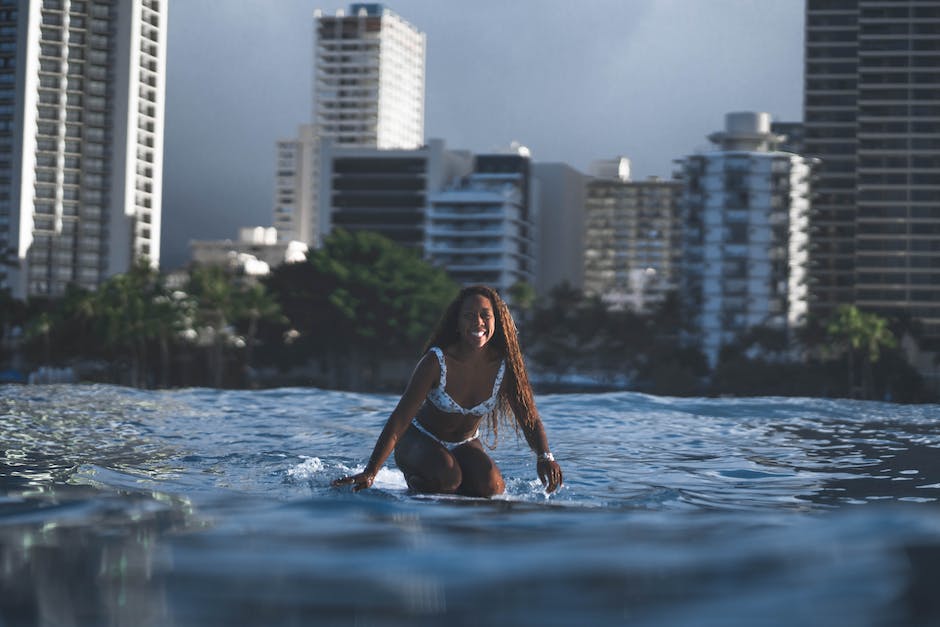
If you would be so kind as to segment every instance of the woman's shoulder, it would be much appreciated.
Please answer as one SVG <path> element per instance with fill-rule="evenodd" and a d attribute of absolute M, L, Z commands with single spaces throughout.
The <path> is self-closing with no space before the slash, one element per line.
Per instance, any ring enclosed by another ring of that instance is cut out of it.
<path fill-rule="evenodd" d="M 431 377 L 435 379 L 439 376 L 441 369 L 440 361 L 434 349 L 438 347 L 431 347 L 420 359 L 416 367 L 416 372 L 421 375 Z"/>

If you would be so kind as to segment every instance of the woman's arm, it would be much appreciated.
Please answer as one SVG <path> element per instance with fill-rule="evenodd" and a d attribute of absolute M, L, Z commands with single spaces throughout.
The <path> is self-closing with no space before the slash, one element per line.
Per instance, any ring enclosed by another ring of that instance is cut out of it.
<path fill-rule="evenodd" d="M 510 403 L 512 410 L 528 444 L 538 457 L 537 462 L 537 473 L 548 493 L 555 491 L 563 482 L 563 473 L 550 451 L 546 434 L 543 425 L 535 408 L 534 401 L 530 416 L 524 407 L 517 407 L 517 402 L 511 401 Z"/>
<path fill-rule="evenodd" d="M 440 366 L 433 355 L 427 354 L 419 362 L 414 371 L 403 395 L 387 421 L 376 443 L 365 469 L 357 474 L 343 477 L 332 482 L 334 487 L 352 484 L 354 492 L 371 486 L 378 471 L 395 448 L 398 440 L 405 431 L 424 401 L 433 384 L 439 377 Z"/>

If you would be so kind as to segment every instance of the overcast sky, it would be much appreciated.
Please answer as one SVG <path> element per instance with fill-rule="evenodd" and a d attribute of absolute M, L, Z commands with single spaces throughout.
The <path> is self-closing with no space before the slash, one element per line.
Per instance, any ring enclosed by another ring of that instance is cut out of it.
<path fill-rule="evenodd" d="M 397 0 L 383 4 L 427 34 L 426 136 L 443 138 L 449 148 L 481 152 L 504 148 L 515 140 L 529 147 L 536 162 L 565 162 L 585 172 L 592 160 L 622 155 L 631 158 L 633 178 L 671 175 L 673 160 L 707 147 L 706 135 L 723 127 L 725 112 L 766 110 L 779 120 L 801 120 L 804 0 Z M 177 0 L 169 5 L 162 267 L 170 270 L 189 261 L 189 240 L 235 238 L 240 226 L 271 225 L 276 140 L 295 136 L 298 125 L 311 121 L 314 9 L 332 14 L 349 3 L 324 4 L 315 0 Z"/>

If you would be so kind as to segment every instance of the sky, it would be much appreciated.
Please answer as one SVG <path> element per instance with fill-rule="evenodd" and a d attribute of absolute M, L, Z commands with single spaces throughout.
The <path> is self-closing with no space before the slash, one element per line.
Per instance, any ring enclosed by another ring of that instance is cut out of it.
<path fill-rule="evenodd" d="M 586 173 L 592 161 L 626 155 L 631 161 L 633 179 L 672 175 L 675 159 L 708 148 L 707 134 L 722 129 L 726 112 L 767 111 L 776 120 L 802 120 L 803 0 L 394 0 L 383 4 L 427 34 L 425 136 L 444 139 L 448 148 L 483 152 L 504 149 L 514 140 L 528 147 L 535 162 L 564 162 Z M 297 128 L 312 118 L 314 9 L 330 14 L 350 4 L 312 0 L 177 0 L 169 5 L 161 268 L 170 270 L 188 263 L 190 240 L 236 238 L 240 226 L 268 226 L 272 222 L 276 141 L 297 136 Z"/>

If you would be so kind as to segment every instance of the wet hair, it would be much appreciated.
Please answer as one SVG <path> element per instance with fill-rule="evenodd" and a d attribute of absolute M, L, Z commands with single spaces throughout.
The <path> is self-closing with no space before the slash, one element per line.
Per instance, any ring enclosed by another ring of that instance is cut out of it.
<path fill-rule="evenodd" d="M 489 448 L 495 448 L 498 441 L 498 429 L 500 423 L 511 425 L 514 429 L 518 428 L 517 420 L 532 428 L 536 422 L 537 416 L 533 394 L 528 378 L 518 339 L 515 323 L 507 306 L 496 290 L 484 285 L 472 285 L 462 289 L 445 310 L 424 348 L 424 354 L 434 345 L 444 349 L 459 342 L 458 321 L 460 309 L 465 299 L 474 295 L 484 296 L 492 303 L 494 319 L 494 333 L 489 342 L 505 360 L 506 366 L 503 381 L 499 390 L 497 406 L 489 416 L 487 423 L 494 436 L 493 443 Z M 512 420 L 515 414 L 514 407 L 521 415 Z"/>

